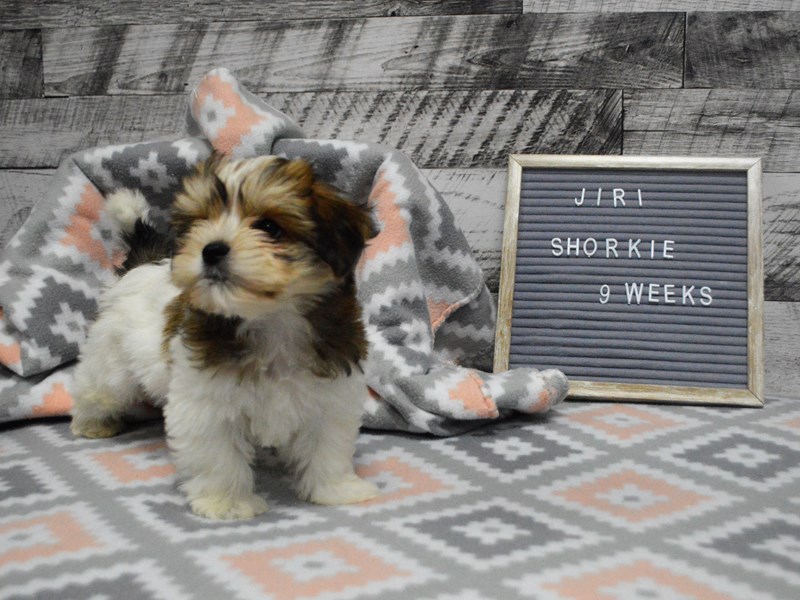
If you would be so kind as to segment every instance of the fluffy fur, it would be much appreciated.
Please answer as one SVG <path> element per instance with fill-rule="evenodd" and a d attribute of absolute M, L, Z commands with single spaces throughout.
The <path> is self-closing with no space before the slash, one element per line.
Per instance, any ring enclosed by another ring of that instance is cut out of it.
<path fill-rule="evenodd" d="M 165 233 L 158 230 L 152 223 L 149 217 L 149 206 L 143 194 L 138 190 L 121 189 L 114 192 L 106 198 L 106 210 L 114 222 L 120 235 L 120 241 L 126 252 L 126 257 L 123 263 L 117 269 L 117 274 L 121 276 L 139 265 L 157 261 L 172 256 L 174 252 L 174 239 L 171 233 Z"/>
<path fill-rule="evenodd" d="M 123 428 L 123 416 L 132 403 L 148 398 L 163 406 L 168 440 L 193 512 L 214 519 L 249 518 L 267 509 L 264 500 L 255 494 L 251 466 L 257 446 L 277 447 L 280 458 L 295 472 L 299 496 L 322 505 L 358 502 L 376 496 L 377 488 L 354 474 L 352 459 L 367 390 L 359 363 L 366 357 L 366 342 L 352 272 L 368 238 L 374 233 L 367 209 L 356 205 L 315 179 L 308 163 L 269 157 L 234 161 L 213 157 L 187 178 L 174 203 L 172 224 L 176 236 L 174 257 L 150 263 L 171 245 L 146 239 L 148 225 L 142 202 L 129 195 L 110 204 L 130 248 L 140 256 L 128 264 L 128 271 L 104 296 L 99 317 L 91 328 L 76 371 L 72 430 L 77 436 L 98 437 L 112 436 Z M 140 218 L 133 222 L 128 211 L 135 203 Z"/>

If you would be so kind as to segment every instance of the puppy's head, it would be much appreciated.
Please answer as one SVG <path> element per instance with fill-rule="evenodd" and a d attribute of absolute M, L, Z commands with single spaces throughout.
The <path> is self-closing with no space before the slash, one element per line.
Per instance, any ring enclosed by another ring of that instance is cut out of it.
<path fill-rule="evenodd" d="M 316 180 L 309 164 L 302 160 L 288 160 L 272 156 L 235 160 L 213 156 L 187 178 L 174 203 L 172 221 L 178 242 L 171 276 L 191 306 L 203 312 L 252 320 L 315 299 L 333 289 L 350 277 L 368 238 L 373 236 L 373 224 L 367 207 L 356 205 L 330 186 Z"/>

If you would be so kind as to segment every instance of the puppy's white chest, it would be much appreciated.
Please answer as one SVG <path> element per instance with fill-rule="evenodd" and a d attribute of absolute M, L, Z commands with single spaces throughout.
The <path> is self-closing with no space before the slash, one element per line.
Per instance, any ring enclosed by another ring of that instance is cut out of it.
<path fill-rule="evenodd" d="M 254 360 L 248 364 L 243 362 L 241 373 L 233 363 L 228 370 L 218 371 L 198 369 L 186 347 L 178 337 L 171 344 L 173 362 L 169 402 L 185 406 L 186 412 L 200 410 L 244 430 L 260 446 L 283 446 L 299 433 L 318 426 L 325 420 L 333 422 L 338 415 L 360 415 L 367 395 L 367 387 L 362 373 L 354 366 L 352 374 L 333 378 L 319 377 L 310 371 L 312 360 L 311 336 L 306 322 L 291 313 L 243 332 L 250 340 Z"/>
<path fill-rule="evenodd" d="M 292 378 L 277 378 L 263 377 L 257 382 L 253 384 L 253 388 L 247 397 L 241 397 L 243 415 L 249 424 L 252 435 L 261 446 L 283 446 L 298 430 L 302 429 L 306 421 L 315 419 L 321 407 L 316 400 L 309 376 L 297 375 Z"/>

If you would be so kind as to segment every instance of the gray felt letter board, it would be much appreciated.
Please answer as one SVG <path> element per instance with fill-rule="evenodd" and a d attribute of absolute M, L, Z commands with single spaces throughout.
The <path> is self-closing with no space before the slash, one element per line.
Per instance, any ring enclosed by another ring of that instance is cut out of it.
<path fill-rule="evenodd" d="M 571 378 L 570 398 L 701 403 L 761 406 L 763 395 L 763 277 L 761 239 L 761 176 L 759 159 L 514 155 L 510 161 L 495 361 L 495 371 L 520 366 L 561 369 Z"/>

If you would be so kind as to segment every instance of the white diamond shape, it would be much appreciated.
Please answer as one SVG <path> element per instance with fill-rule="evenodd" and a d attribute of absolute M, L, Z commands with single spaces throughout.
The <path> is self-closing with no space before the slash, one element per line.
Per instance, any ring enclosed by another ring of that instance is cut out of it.
<path fill-rule="evenodd" d="M 777 455 L 773 454 L 757 448 L 753 448 L 744 444 L 739 444 L 736 446 L 725 449 L 725 451 L 712 455 L 716 458 L 720 458 L 734 464 L 741 464 L 751 469 L 755 469 L 761 466 L 781 458 Z"/>
<path fill-rule="evenodd" d="M 510 541 L 524 533 L 516 527 L 497 518 L 491 518 L 481 522 L 471 522 L 467 524 L 453 527 L 452 530 L 460 533 L 466 537 L 474 540 L 486 546 L 492 546 L 502 541 Z"/>
<path fill-rule="evenodd" d="M 621 487 L 609 491 L 603 494 L 597 494 L 596 497 L 605 500 L 613 505 L 622 506 L 632 509 L 640 509 L 657 505 L 669 501 L 666 497 L 656 494 L 633 483 L 628 483 Z"/>
<path fill-rule="evenodd" d="M 359 569 L 327 551 L 321 551 L 311 554 L 283 559 L 273 559 L 272 563 L 292 576 L 295 581 L 306 583 L 315 579 L 332 577 L 347 573 L 357 573 Z"/>

